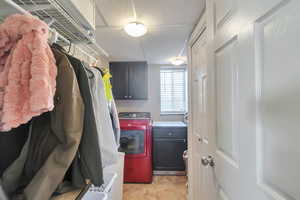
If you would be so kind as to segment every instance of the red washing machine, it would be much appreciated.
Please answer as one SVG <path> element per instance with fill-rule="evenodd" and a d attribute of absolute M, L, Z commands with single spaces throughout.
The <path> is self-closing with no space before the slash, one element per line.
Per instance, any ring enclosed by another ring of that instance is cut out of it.
<path fill-rule="evenodd" d="M 152 183 L 152 124 L 151 117 L 150 113 L 142 112 L 131 112 L 129 113 L 119 113 L 120 123 L 121 129 L 120 146 L 119 151 L 124 152 L 125 154 L 124 178 L 124 182 L 131 183 Z"/>

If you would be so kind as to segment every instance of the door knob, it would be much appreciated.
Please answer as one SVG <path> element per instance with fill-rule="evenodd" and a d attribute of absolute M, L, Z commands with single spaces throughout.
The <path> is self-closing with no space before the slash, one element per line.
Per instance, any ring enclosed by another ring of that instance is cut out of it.
<path fill-rule="evenodd" d="M 207 156 L 209 157 L 203 157 L 201 158 L 201 162 L 203 166 L 208 166 L 208 165 L 212 167 L 216 166 L 215 165 L 214 158 L 211 156 Z"/>

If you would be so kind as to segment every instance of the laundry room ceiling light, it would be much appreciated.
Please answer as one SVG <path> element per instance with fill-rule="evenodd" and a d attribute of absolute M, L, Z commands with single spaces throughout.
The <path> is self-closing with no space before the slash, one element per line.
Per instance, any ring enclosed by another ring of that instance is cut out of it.
<path fill-rule="evenodd" d="M 140 37 L 146 34 L 147 32 L 147 28 L 143 23 L 137 22 L 131 22 L 127 24 L 124 28 L 125 32 L 129 35 L 133 37 Z"/>
<path fill-rule="evenodd" d="M 173 57 L 175 58 L 171 58 L 170 62 L 174 65 L 177 66 L 183 65 L 185 63 L 186 59 L 183 57 Z"/>

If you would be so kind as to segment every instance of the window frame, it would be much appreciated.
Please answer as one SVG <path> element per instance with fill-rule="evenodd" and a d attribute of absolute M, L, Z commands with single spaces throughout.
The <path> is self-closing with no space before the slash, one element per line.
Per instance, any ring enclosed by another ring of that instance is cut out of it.
<path fill-rule="evenodd" d="M 159 74 L 160 79 L 159 77 L 160 82 L 159 87 L 160 107 L 160 114 L 161 116 L 166 115 L 185 115 L 183 114 L 187 113 L 188 107 L 188 81 L 187 70 L 186 66 L 173 67 L 173 66 L 168 67 L 164 66 L 165 67 L 160 67 Z M 183 111 L 162 111 L 161 86 L 161 71 L 163 70 L 183 70 L 185 72 L 184 85 L 184 96 L 185 110 Z"/>

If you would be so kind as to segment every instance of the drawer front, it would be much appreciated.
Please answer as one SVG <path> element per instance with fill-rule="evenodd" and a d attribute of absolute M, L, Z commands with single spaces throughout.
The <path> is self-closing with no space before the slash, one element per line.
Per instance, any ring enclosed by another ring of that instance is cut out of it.
<path fill-rule="evenodd" d="M 187 128 L 185 127 L 162 127 L 164 128 L 158 127 L 153 127 L 153 137 L 156 138 L 181 138 L 185 139 L 187 136 Z"/>

